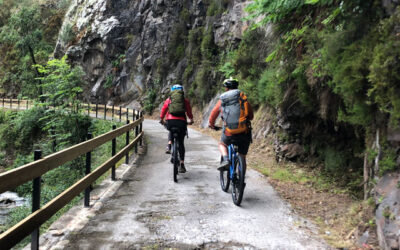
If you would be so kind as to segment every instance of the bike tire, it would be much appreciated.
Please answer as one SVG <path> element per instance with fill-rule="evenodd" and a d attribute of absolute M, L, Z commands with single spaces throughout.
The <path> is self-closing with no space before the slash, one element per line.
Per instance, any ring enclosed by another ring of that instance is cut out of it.
<path fill-rule="evenodd" d="M 232 182 L 232 198 L 235 205 L 240 206 L 243 196 L 245 185 L 245 179 L 246 163 L 244 159 L 239 155 L 238 156 L 235 162 L 235 169 L 234 176 Z"/>
<path fill-rule="evenodd" d="M 228 191 L 230 184 L 230 171 L 228 170 L 229 171 L 220 170 L 220 182 L 221 188 L 224 192 L 228 192 Z M 221 160 L 222 162 L 222 157 Z"/>
<path fill-rule="evenodd" d="M 175 141 L 174 139 L 172 148 L 173 152 L 172 156 L 173 158 L 173 178 L 174 182 L 177 182 L 178 168 L 179 161 L 178 158 L 178 149 L 176 139 Z"/>

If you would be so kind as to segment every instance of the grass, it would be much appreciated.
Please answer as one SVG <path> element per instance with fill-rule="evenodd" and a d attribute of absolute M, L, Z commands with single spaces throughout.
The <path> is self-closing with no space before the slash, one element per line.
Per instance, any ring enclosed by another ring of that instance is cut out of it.
<path fill-rule="evenodd" d="M 250 167 L 257 170 L 264 175 L 269 177 L 274 180 L 282 182 L 296 183 L 298 184 L 307 185 L 316 189 L 320 191 L 327 191 L 338 194 L 341 193 L 345 193 L 349 190 L 337 186 L 327 177 L 321 174 L 320 172 L 307 169 L 288 162 L 281 163 L 269 162 L 267 164 L 260 162 L 252 163 L 250 160 Z"/>
<path fill-rule="evenodd" d="M 269 178 L 270 182 L 282 197 L 288 201 L 299 214 L 312 220 L 314 224 L 318 227 L 319 236 L 325 239 L 327 243 L 336 248 L 350 248 L 355 246 L 353 234 L 358 232 L 362 232 L 368 228 L 373 233 L 376 227 L 373 212 L 375 205 L 375 199 L 371 198 L 365 201 L 361 201 L 357 199 L 350 199 L 351 193 L 349 188 L 340 186 L 332 179 L 325 175 L 317 168 L 312 168 L 298 163 L 286 162 L 287 161 L 276 162 L 274 152 L 267 142 L 257 141 L 252 146 L 247 159 L 249 166 Z M 292 190 L 296 190 L 295 195 Z"/>

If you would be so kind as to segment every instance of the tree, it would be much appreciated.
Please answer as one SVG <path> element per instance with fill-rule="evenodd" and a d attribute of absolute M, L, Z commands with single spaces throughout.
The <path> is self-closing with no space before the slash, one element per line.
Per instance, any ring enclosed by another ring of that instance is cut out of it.
<path fill-rule="evenodd" d="M 36 65 L 38 62 L 36 58 L 35 52 L 41 48 L 45 47 L 44 43 L 42 39 L 41 21 L 40 12 L 37 6 L 31 7 L 23 7 L 17 12 L 11 15 L 9 19 L 8 24 L 4 26 L 0 29 L 0 42 L 14 45 L 18 49 L 21 56 L 29 55 L 33 65 Z M 40 82 L 35 85 L 37 93 L 41 96 L 42 92 Z M 34 68 L 37 78 L 41 76 L 39 71 L 35 68 Z"/>
<path fill-rule="evenodd" d="M 46 101 L 40 104 L 48 107 L 45 118 L 46 122 L 45 130 L 51 132 L 55 132 L 52 136 L 56 137 L 60 145 L 70 144 L 72 145 L 80 142 L 84 140 L 86 136 L 91 123 L 89 117 L 83 114 L 80 106 L 81 102 L 81 94 L 83 91 L 82 87 L 85 83 L 83 79 L 85 74 L 80 67 L 71 67 L 67 62 L 67 57 L 65 56 L 61 59 L 54 59 L 49 61 L 45 66 L 39 65 L 34 65 L 38 72 L 43 76 L 39 78 L 41 80 L 43 92 L 42 99 Z"/>

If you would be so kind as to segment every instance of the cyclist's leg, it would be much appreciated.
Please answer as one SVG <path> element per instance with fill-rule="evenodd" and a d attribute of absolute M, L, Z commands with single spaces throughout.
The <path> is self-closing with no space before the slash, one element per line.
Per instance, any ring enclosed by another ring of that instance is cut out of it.
<path fill-rule="evenodd" d="M 224 132 L 222 132 L 221 138 L 219 144 L 219 148 L 222 158 L 222 160 L 218 169 L 219 170 L 226 170 L 229 166 L 230 163 L 229 160 L 227 145 L 231 144 L 230 143 L 230 137 L 226 136 Z"/>
<path fill-rule="evenodd" d="M 185 152 L 184 139 L 186 135 L 187 125 L 185 121 L 177 121 L 177 123 L 180 129 L 180 132 L 178 137 L 179 151 L 180 159 L 180 163 L 179 172 L 181 173 L 185 173 L 186 171 L 185 164 L 184 166 Z"/>
<path fill-rule="evenodd" d="M 243 133 L 245 134 L 240 134 L 236 135 L 237 137 L 236 141 L 237 143 L 238 148 L 238 152 L 244 161 L 244 164 L 246 164 L 246 156 L 248 152 L 251 141 L 251 133 Z M 247 166 L 244 166 L 244 170 L 245 168 Z"/>
<path fill-rule="evenodd" d="M 165 152 L 168 154 L 172 153 L 171 152 L 172 138 L 172 134 L 170 128 L 172 128 L 168 125 L 170 124 L 169 120 L 166 120 L 165 126 L 169 132 L 168 133 L 168 142 Z"/>
<path fill-rule="evenodd" d="M 184 163 L 185 155 L 185 150 L 184 141 L 186 134 L 186 125 L 183 125 L 181 128 L 181 132 L 180 132 L 178 140 L 179 146 L 179 151 L 181 163 Z"/>

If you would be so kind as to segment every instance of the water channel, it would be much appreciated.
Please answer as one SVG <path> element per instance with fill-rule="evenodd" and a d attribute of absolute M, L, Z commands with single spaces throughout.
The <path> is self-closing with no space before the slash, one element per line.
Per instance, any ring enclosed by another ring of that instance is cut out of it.
<path fill-rule="evenodd" d="M 6 223 L 7 217 L 11 209 L 15 208 L 16 207 L 22 206 L 26 203 L 26 199 L 19 197 L 16 193 L 7 191 L 8 192 L 1 193 L 0 196 L 0 225 L 4 225 Z"/>

